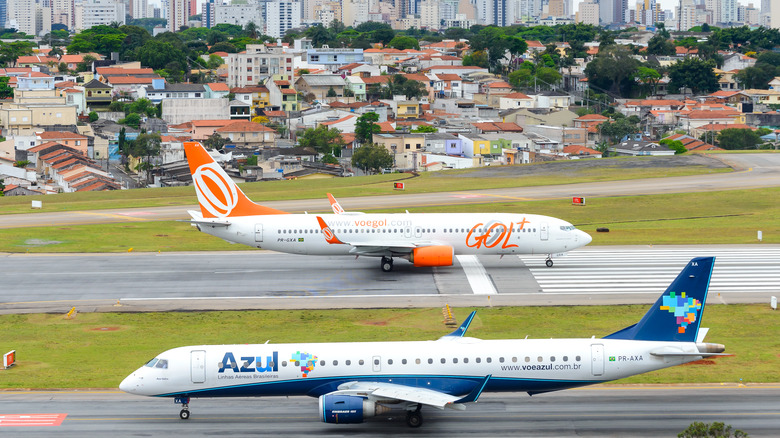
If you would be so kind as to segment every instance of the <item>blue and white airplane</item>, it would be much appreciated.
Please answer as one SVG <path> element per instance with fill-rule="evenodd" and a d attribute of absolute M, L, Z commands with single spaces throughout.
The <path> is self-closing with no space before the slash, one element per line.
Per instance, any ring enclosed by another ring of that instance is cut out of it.
<path fill-rule="evenodd" d="M 464 336 L 475 314 L 471 313 L 457 330 L 435 341 L 219 345 L 203 345 L 175 348 L 162 353 L 124 379 L 118 388 L 132 394 L 172 398 L 183 405 L 179 418 L 189 419 L 189 399 L 204 397 L 244 397 L 305 395 L 319 398 L 319 417 L 325 423 L 359 423 L 393 409 L 406 410 L 408 424 L 414 428 L 422 424 L 421 407 L 463 410 L 468 403 L 476 402 L 483 392 L 515 391 L 536 394 L 600 383 L 724 354 L 725 346 L 703 342 L 707 329 L 699 329 L 715 257 L 702 257 L 691 260 L 674 281 L 638 323 L 603 338 L 482 340 Z"/>
<path fill-rule="evenodd" d="M 566 221 L 549 216 L 515 213 L 378 213 L 344 212 L 333 196 L 328 196 L 335 214 L 321 215 L 293 214 L 256 204 L 249 199 L 198 142 L 183 142 L 201 211 L 189 211 L 191 222 L 201 231 L 228 241 L 264 249 L 288 253 L 327 256 L 350 255 L 380 258 L 380 268 L 385 272 L 392 271 L 394 258 L 407 259 L 417 267 L 436 267 L 451 266 L 455 255 L 501 255 L 538 254 L 547 256 L 546 263 L 548 267 L 553 267 L 553 257 L 584 246 L 592 241 L 592 237 Z"/>

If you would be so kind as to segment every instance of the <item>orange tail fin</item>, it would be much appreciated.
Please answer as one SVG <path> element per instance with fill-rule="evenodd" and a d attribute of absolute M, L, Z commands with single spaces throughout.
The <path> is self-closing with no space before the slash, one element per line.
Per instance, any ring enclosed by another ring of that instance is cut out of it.
<path fill-rule="evenodd" d="M 277 214 L 286 214 L 286 212 L 256 204 L 250 200 L 232 180 L 222 168 L 209 154 L 199 142 L 184 142 L 184 147 L 200 206 L 201 212 L 204 218 L 217 218 Z"/>
<path fill-rule="evenodd" d="M 325 222 L 320 216 L 317 216 L 317 220 L 320 226 L 322 233 L 326 240 L 330 244 L 345 244 L 337 238 L 332 230 Z"/>

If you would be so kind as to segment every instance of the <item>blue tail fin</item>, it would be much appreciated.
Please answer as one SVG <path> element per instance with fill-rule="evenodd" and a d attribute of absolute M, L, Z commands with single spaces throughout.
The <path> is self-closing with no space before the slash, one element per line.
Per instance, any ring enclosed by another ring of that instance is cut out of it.
<path fill-rule="evenodd" d="M 704 309 L 715 257 L 700 257 L 692 259 L 651 308 L 638 323 L 605 337 L 605 339 L 623 339 L 657 341 L 695 342 Z"/>

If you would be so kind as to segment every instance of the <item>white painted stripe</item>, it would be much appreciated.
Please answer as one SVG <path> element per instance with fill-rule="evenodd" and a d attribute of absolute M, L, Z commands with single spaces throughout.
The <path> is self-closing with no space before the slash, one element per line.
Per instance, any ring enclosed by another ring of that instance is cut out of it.
<path fill-rule="evenodd" d="M 483 266 L 475 255 L 458 255 L 456 257 L 462 267 L 465 274 L 474 294 L 496 295 L 498 293 Z"/>

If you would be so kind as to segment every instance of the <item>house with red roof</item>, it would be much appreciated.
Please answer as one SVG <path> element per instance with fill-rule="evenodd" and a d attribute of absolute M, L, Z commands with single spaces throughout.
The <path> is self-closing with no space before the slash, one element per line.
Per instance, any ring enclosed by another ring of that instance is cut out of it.
<path fill-rule="evenodd" d="M 597 158 L 602 158 L 602 153 L 594 149 L 581 145 L 569 145 L 563 147 L 563 153 L 570 159 Z"/>
<path fill-rule="evenodd" d="M 214 120 L 212 119 L 208 119 L 204 120 L 194 120 L 190 121 L 192 129 L 190 133 L 191 138 L 195 140 L 204 140 L 211 136 L 220 128 L 222 128 L 236 122 L 235 120 L 223 119 Z"/>
<path fill-rule="evenodd" d="M 259 123 L 248 121 L 234 121 L 231 123 L 215 130 L 221 137 L 229 139 L 231 143 L 235 144 L 237 147 L 254 148 L 261 148 L 274 146 L 277 135 L 276 131 Z"/>
<path fill-rule="evenodd" d="M 86 156 L 88 155 L 88 137 L 76 133 L 63 131 L 45 131 L 37 134 L 35 139 L 39 142 L 43 143 L 54 142 L 71 148 Z"/>

